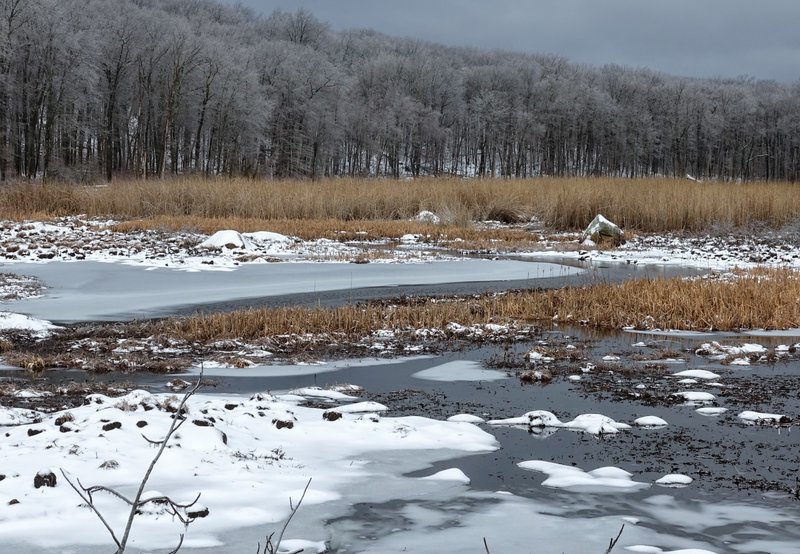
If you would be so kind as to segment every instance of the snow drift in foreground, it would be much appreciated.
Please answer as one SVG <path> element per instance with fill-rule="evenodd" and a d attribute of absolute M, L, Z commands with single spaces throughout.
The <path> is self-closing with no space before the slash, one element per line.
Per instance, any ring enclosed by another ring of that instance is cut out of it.
<path fill-rule="evenodd" d="M 221 539 L 230 529 L 262 525 L 267 533 L 289 514 L 288 497 L 298 498 L 309 478 L 314 478 L 303 505 L 312 505 L 339 499 L 343 492 L 376 471 L 362 456 L 375 453 L 440 449 L 464 452 L 483 452 L 497 449 L 495 438 L 470 423 L 437 421 L 421 417 L 379 417 L 379 405 L 362 406 L 371 412 L 363 414 L 333 407 L 326 411 L 307 407 L 264 393 L 248 398 L 195 395 L 187 403 L 186 421 L 178 431 L 159 462 L 146 490 L 158 492 L 180 502 L 192 501 L 201 492 L 200 502 L 210 513 L 190 524 L 184 547 L 221 547 Z M 42 549 L 76 544 L 93 545 L 111 544 L 103 526 L 62 478 L 61 468 L 86 485 L 105 485 L 131 497 L 155 451 L 141 435 L 158 441 L 166 431 L 179 400 L 176 396 L 155 395 L 139 390 L 118 398 L 90 394 L 85 406 L 44 416 L 39 422 L 3 428 L 8 433 L 0 454 L 0 467 L 6 476 L 2 483 L 3 501 L 0 505 L 0 544 L 28 543 Z M 154 504 L 134 522 L 132 546 L 143 549 L 171 548 L 183 529 L 181 524 Z M 113 528 L 122 530 L 128 506 L 109 494 L 95 493 L 95 500 Z M 56 487 L 33 488 L 35 475 L 52 471 L 57 478 Z M 28 419 L 17 413 L 1 415 L 8 410 L 0 407 L 0 420 L 6 424 Z"/>

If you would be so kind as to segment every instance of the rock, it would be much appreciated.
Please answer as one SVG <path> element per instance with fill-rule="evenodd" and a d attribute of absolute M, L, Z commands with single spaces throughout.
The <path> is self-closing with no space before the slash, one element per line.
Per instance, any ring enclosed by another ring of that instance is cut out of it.
<path fill-rule="evenodd" d="M 213 425 L 210 421 L 203 419 L 196 419 L 191 422 L 195 425 L 202 427 L 208 427 Z"/>
<path fill-rule="evenodd" d="M 64 425 L 65 423 L 70 422 L 74 420 L 74 416 L 71 413 L 67 413 L 55 419 L 54 424 L 59 427 Z"/>
<path fill-rule="evenodd" d="M 102 426 L 103 431 L 108 431 L 112 430 L 119 429 L 123 426 L 120 422 L 111 422 Z"/>
<path fill-rule="evenodd" d="M 600 245 L 609 244 L 613 246 L 618 246 L 625 243 L 624 233 L 618 226 L 607 219 L 603 215 L 598 214 L 584 231 L 581 237 L 581 242 L 589 240 L 596 244 Z"/>
<path fill-rule="evenodd" d="M 342 418 L 342 414 L 340 412 L 332 411 L 325 411 L 322 415 L 323 419 L 329 421 L 335 421 Z"/>
<path fill-rule="evenodd" d="M 57 482 L 56 474 L 51 471 L 40 471 L 34 478 L 34 487 L 37 489 L 43 487 L 55 487 Z"/>
<path fill-rule="evenodd" d="M 277 419 L 273 419 L 272 422 L 276 427 L 279 430 L 284 428 L 291 429 L 294 427 L 294 422 L 290 421 L 283 420 Z"/>
<path fill-rule="evenodd" d="M 144 420 L 139 420 L 141 421 L 137 421 L 136 425 L 138 428 L 142 428 L 148 425 L 148 422 Z"/>
<path fill-rule="evenodd" d="M 10 500 L 8 503 L 8 505 L 15 505 L 20 503 L 20 502 L 17 498 Z"/>
<path fill-rule="evenodd" d="M 29 437 L 33 437 L 45 431 L 42 429 L 28 429 L 27 434 Z"/>

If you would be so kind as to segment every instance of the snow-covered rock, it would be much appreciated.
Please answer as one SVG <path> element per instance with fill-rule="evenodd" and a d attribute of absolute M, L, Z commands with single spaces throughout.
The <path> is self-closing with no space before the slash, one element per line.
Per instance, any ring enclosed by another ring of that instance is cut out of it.
<path fill-rule="evenodd" d="M 596 244 L 604 242 L 610 242 L 614 245 L 617 246 L 625 242 L 623 231 L 617 225 L 605 218 L 602 214 L 598 214 L 584 231 L 581 237 L 581 242 L 589 240 Z"/>

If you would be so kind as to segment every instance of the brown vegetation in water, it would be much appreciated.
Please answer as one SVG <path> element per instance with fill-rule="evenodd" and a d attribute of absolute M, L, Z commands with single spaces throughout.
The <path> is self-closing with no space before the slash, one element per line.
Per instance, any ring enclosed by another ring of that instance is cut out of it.
<path fill-rule="evenodd" d="M 336 333 L 353 338 L 366 336 L 379 329 L 409 330 L 430 328 L 441 329 L 453 322 L 463 325 L 487 323 L 506 324 L 528 324 L 553 321 L 614 329 L 626 327 L 695 330 L 780 329 L 800 326 L 800 272 L 779 269 L 741 273 L 731 280 L 697 279 L 645 279 L 616 284 L 601 284 L 550 291 L 522 291 L 468 298 L 440 299 L 425 298 L 398 305 L 370 304 L 329 308 L 264 308 L 170 319 L 153 324 L 157 329 L 146 329 L 191 341 L 205 341 L 230 338 L 255 339 L 263 337 L 290 334 Z"/>

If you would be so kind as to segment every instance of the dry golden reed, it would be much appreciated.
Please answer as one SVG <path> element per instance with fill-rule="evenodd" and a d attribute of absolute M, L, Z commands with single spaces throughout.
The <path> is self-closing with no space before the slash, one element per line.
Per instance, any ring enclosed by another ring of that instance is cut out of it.
<path fill-rule="evenodd" d="M 213 218 L 190 216 L 156 216 L 145 220 L 140 219 L 121 222 L 111 226 L 116 231 L 125 232 L 152 229 L 175 231 L 192 231 L 210 234 L 223 229 L 235 229 L 241 232 L 253 232 L 263 230 L 266 223 L 271 231 L 298 237 L 305 240 L 324 238 L 340 241 L 361 241 L 387 239 L 396 239 L 408 234 L 421 234 L 423 242 L 451 241 L 458 238 L 464 241 L 497 241 L 513 243 L 530 243 L 538 238 L 527 231 L 517 228 L 500 228 L 480 229 L 472 226 L 466 227 L 449 224 L 442 225 L 404 219 L 394 220 L 353 220 L 345 221 L 334 219 L 277 219 L 266 222 L 260 219 L 246 218 Z"/>
<path fill-rule="evenodd" d="M 649 232 L 680 230 L 702 231 L 713 225 L 740 226 L 759 221 L 777 228 L 794 220 L 800 212 L 800 185 L 788 183 L 697 183 L 686 180 L 658 179 L 570 179 L 486 180 L 420 179 L 412 181 L 345 179 L 314 181 L 271 181 L 240 179 L 208 179 L 188 177 L 161 181 L 118 180 L 106 186 L 87 186 L 35 183 L 22 183 L 0 187 L 0 217 L 10 219 L 34 218 L 81 214 L 129 219 L 163 216 L 216 219 L 291 220 L 401 220 L 411 218 L 423 210 L 433 211 L 452 224 L 464 226 L 476 220 L 526 221 L 533 215 L 556 229 L 581 229 L 599 212 L 627 229 Z"/>
<path fill-rule="evenodd" d="M 645 279 L 616 284 L 601 284 L 550 291 L 523 291 L 465 299 L 421 299 L 407 305 L 391 306 L 372 304 L 326 308 L 264 308 L 170 319 L 154 324 L 156 329 L 148 328 L 146 332 L 158 332 L 194 341 L 204 341 L 233 338 L 253 339 L 291 334 L 340 333 L 354 339 L 366 336 L 379 329 L 408 330 L 427 328 L 443 329 L 451 322 L 468 325 L 492 322 L 499 324 L 529 324 L 539 322 L 581 323 L 601 328 L 618 329 L 625 327 L 695 330 L 781 329 L 800 326 L 800 274 L 787 268 L 738 274 L 733 280 L 694 279 Z"/>

